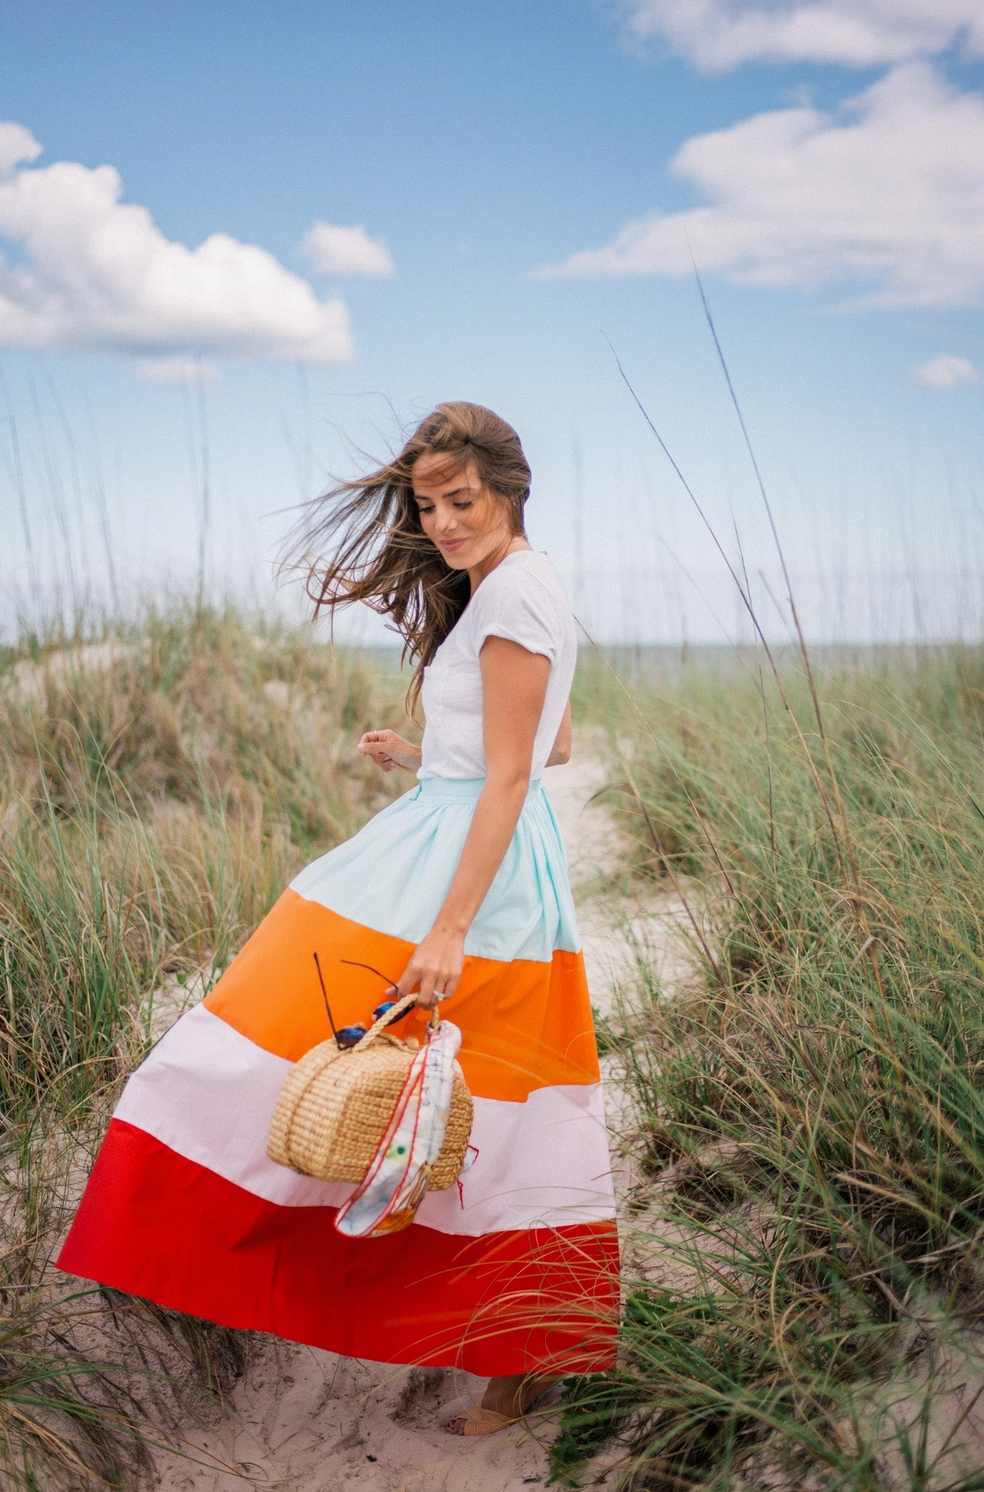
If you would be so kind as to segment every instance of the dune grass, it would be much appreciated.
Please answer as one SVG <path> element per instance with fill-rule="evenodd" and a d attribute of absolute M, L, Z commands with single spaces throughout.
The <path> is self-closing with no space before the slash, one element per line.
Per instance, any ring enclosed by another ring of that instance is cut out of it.
<path fill-rule="evenodd" d="M 814 696 L 795 661 L 783 669 L 783 697 L 753 654 L 726 667 L 687 667 L 672 681 L 635 676 L 631 706 L 596 659 L 581 673 L 580 708 L 611 729 L 612 797 L 629 837 L 631 872 L 684 899 L 692 913 L 693 980 L 669 999 L 643 961 L 627 999 L 619 1049 L 635 1117 L 637 1237 L 630 1232 L 622 1362 L 616 1374 L 569 1384 L 564 1433 L 553 1452 L 555 1480 L 577 1485 L 579 1461 L 602 1443 L 622 1447 L 622 1488 L 679 1492 L 679 1488 L 970 1489 L 984 1486 L 980 1438 L 963 1452 L 984 1380 L 980 1330 L 984 1295 L 984 650 L 957 647 L 822 658 Z"/>
<path fill-rule="evenodd" d="M 189 1416 L 204 1414 L 244 1367 L 244 1338 L 99 1291 L 74 1289 L 51 1269 L 51 1258 L 121 1080 L 179 1010 L 191 984 L 196 998 L 216 977 L 301 863 L 350 834 L 399 788 L 355 757 L 353 744 L 363 729 L 400 714 L 401 685 L 390 666 L 316 644 L 308 634 L 248 623 L 235 613 L 177 607 L 132 626 L 109 628 L 85 644 L 63 637 L 27 638 L 0 657 L 0 1212 L 4 1224 L 0 1276 L 0 1481 L 24 1489 L 128 1485 L 148 1468 L 146 1447 Z"/>

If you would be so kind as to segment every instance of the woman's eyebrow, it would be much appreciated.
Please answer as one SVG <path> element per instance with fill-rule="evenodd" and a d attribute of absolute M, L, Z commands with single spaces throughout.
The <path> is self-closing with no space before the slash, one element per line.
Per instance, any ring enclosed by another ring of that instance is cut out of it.
<path fill-rule="evenodd" d="M 449 499 L 454 497 L 464 492 L 468 492 L 472 489 L 466 486 L 459 486 L 459 487 L 439 495 Z M 412 495 L 415 500 L 419 502 L 424 501 L 431 501 L 434 499 L 429 495 L 422 495 L 414 492 Z"/>

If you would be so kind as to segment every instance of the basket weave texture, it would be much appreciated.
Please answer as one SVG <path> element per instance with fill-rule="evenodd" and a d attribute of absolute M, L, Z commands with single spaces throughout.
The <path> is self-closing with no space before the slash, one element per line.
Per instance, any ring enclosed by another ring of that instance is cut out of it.
<path fill-rule="evenodd" d="M 353 1048 L 340 1052 L 333 1038 L 317 1045 L 296 1063 L 282 1085 L 270 1131 L 267 1153 L 271 1159 L 298 1172 L 327 1181 L 361 1183 L 387 1129 L 419 1044 L 415 1040 L 405 1041 L 374 1028 Z M 456 1073 L 444 1142 L 429 1176 L 429 1190 L 445 1190 L 454 1184 L 464 1162 L 473 1119 L 473 1099 L 462 1077 Z"/>

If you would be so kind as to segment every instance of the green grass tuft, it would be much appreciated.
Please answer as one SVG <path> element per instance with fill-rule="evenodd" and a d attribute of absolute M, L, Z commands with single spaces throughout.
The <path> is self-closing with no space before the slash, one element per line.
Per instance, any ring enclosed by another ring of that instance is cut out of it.
<path fill-rule="evenodd" d="M 632 876 L 687 902 L 694 916 L 692 979 L 670 992 L 644 968 L 618 1050 L 635 1116 L 639 1172 L 627 1258 L 637 1273 L 623 1321 L 622 1416 L 617 1438 L 625 1449 L 624 1488 L 801 1486 L 834 1489 L 971 1487 L 981 1453 L 981 1414 L 944 1429 L 984 1382 L 979 1327 L 984 1307 L 984 650 L 968 647 L 821 659 L 816 702 L 795 668 L 783 680 L 788 705 L 750 657 L 747 669 L 682 668 L 675 680 L 634 683 L 641 716 L 597 670 L 586 713 L 603 697 L 612 740 L 612 801 L 626 830 Z M 568 1414 L 612 1413 L 610 1384 L 585 1381 L 569 1396 Z"/>

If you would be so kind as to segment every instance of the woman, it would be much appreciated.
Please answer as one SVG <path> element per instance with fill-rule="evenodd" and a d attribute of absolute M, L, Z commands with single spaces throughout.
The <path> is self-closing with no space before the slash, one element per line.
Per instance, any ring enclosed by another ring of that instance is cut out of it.
<path fill-rule="evenodd" d="M 172 1026 L 125 1088 L 59 1261 L 61 1268 L 198 1316 L 373 1360 L 460 1367 L 491 1378 L 482 1403 L 449 1427 L 463 1434 L 486 1434 L 522 1416 L 556 1376 L 611 1366 L 617 1306 L 617 1246 L 596 1049 L 562 845 L 540 778 L 545 765 L 569 760 L 571 731 L 568 698 L 577 655 L 572 616 L 552 565 L 525 538 L 523 515 L 531 475 L 516 432 L 488 409 L 450 402 L 428 415 L 397 458 L 363 481 L 345 484 L 315 504 L 300 547 L 330 556 L 309 568 L 316 610 L 362 600 L 393 619 L 416 666 L 410 698 L 422 700 L 427 721 L 420 749 L 388 730 L 366 733 L 357 748 L 384 769 L 416 771 L 418 785 L 296 878 L 206 999 Z M 301 1177 L 266 1158 L 266 1139 L 277 1094 L 290 1064 L 329 1034 L 312 953 L 318 952 L 337 1026 L 365 1021 L 391 979 L 390 998 L 416 991 L 416 1005 L 399 1030 L 419 1037 L 436 1002 L 462 1030 L 461 1066 L 476 1103 L 471 1166 L 456 1189 L 427 1195 L 410 1229 L 374 1240 L 345 1239 L 330 1224 L 351 1188 Z"/>

